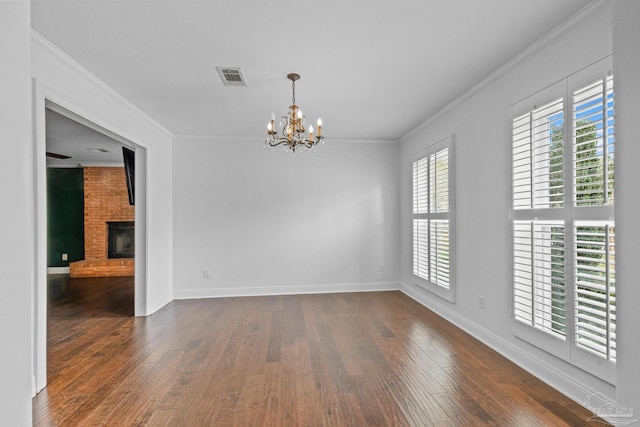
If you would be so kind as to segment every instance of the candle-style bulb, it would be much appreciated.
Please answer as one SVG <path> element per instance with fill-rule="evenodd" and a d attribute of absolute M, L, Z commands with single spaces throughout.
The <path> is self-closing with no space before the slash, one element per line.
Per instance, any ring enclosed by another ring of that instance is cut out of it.
<path fill-rule="evenodd" d="M 322 125 L 322 119 L 320 118 L 318 118 L 317 123 L 318 127 L 321 127 Z"/>
<path fill-rule="evenodd" d="M 268 127 L 267 125 L 268 131 L 269 132 L 271 132 L 273 130 L 272 126 L 272 122 L 268 122 Z"/>
<path fill-rule="evenodd" d="M 271 121 L 274 122 L 275 120 L 275 114 L 273 111 L 271 114 Z"/>
<path fill-rule="evenodd" d="M 297 113 L 297 118 L 300 119 L 302 118 L 302 114 L 303 115 L 301 110 L 298 110 Z"/>

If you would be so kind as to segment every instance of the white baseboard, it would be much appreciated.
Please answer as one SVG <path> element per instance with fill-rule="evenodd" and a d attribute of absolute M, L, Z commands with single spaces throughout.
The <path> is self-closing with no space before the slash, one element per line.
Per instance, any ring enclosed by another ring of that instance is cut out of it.
<path fill-rule="evenodd" d="M 289 295 L 302 294 L 340 293 L 349 292 L 371 292 L 400 290 L 400 286 L 398 282 L 372 282 L 370 283 L 326 284 L 318 285 L 276 286 L 252 287 L 215 288 L 197 289 L 174 289 L 174 299 L 181 299 L 213 298 L 228 297 L 253 296 Z"/>
<path fill-rule="evenodd" d="M 517 365 L 579 404 L 585 407 L 585 399 L 594 393 L 594 391 L 579 383 L 558 370 L 541 362 L 506 340 L 438 302 L 436 298 L 429 298 L 425 292 L 414 286 L 400 283 L 400 291 L 469 334 Z"/>
<path fill-rule="evenodd" d="M 69 274 L 70 272 L 70 268 L 68 267 L 47 267 L 47 274 Z"/>

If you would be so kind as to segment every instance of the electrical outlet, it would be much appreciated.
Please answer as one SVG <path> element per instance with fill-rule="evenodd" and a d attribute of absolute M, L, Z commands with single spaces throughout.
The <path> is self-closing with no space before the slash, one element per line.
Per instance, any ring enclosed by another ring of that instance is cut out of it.
<path fill-rule="evenodd" d="M 62 259 L 62 261 L 67 261 L 68 259 L 68 254 L 64 253 L 63 253 L 61 257 Z"/>
<path fill-rule="evenodd" d="M 484 309 L 485 307 L 485 298 L 483 295 L 479 294 L 478 297 L 478 306 L 480 309 Z"/>
<path fill-rule="evenodd" d="M 211 279 L 211 274 L 210 270 L 206 269 L 204 269 L 203 272 L 203 278 L 207 279 Z"/>

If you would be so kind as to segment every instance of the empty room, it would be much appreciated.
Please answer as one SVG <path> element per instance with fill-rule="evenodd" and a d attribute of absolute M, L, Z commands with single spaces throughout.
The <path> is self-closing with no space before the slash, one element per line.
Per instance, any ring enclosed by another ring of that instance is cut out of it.
<path fill-rule="evenodd" d="M 640 420 L 640 370 L 637 366 L 640 289 L 635 268 L 640 258 L 637 121 L 640 116 L 640 2 L 629 0 L 284 1 L 209 2 L 196 0 L 20 0 L 0 2 L 3 180 L 5 235 L 2 245 L 0 424 L 15 426 L 329 426 L 497 426 L 632 425 Z"/>

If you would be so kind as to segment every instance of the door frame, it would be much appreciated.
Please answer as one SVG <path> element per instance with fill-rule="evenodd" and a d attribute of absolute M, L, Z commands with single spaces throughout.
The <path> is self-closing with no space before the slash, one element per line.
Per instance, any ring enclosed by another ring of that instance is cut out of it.
<path fill-rule="evenodd" d="M 134 316 L 148 316 L 147 256 L 147 150 L 140 142 L 121 134 L 115 129 L 110 129 L 100 117 L 92 117 L 81 107 L 72 103 L 62 94 L 33 78 L 34 157 L 35 227 L 35 279 L 34 300 L 32 312 L 33 324 L 33 373 L 32 384 L 33 396 L 47 386 L 47 231 L 46 162 L 46 130 L 45 109 L 48 108 L 118 141 L 135 151 L 135 239 Z"/>

